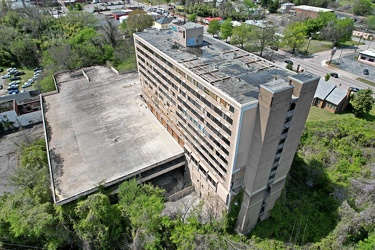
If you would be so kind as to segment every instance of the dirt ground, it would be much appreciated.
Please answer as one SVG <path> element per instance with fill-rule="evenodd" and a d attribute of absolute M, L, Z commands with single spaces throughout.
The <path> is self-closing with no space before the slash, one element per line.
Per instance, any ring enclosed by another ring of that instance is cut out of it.
<path fill-rule="evenodd" d="M 20 131 L 6 135 L 0 136 L 0 195 L 6 192 L 12 192 L 15 188 L 9 184 L 8 177 L 14 172 L 16 168 L 18 163 L 19 151 L 19 145 L 28 140 L 32 140 L 44 137 L 43 125 L 39 124 L 34 126 L 31 128 L 24 129 Z"/>

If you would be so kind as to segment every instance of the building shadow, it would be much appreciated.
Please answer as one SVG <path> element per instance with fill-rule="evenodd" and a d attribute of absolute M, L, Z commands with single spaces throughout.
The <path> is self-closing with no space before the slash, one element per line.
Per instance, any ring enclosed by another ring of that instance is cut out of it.
<path fill-rule="evenodd" d="M 272 239 L 285 242 L 286 244 L 303 246 L 309 243 L 318 242 L 334 230 L 339 220 L 338 208 L 345 198 L 344 187 L 339 186 L 331 182 L 324 170 L 325 166 L 321 161 L 313 160 L 306 162 L 300 157 L 296 155 L 294 160 L 282 195 L 276 203 L 274 208 L 271 212 L 271 218 L 259 223 L 251 232 L 250 237 L 255 236 L 264 239 Z"/>

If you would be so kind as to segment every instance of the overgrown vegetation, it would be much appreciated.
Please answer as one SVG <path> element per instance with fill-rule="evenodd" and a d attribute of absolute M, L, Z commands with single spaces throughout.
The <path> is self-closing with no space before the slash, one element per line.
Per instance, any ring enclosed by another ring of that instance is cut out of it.
<path fill-rule="evenodd" d="M 54 90 L 54 85 L 52 79 L 54 73 L 66 70 L 71 70 L 94 65 L 102 65 L 108 62 L 121 69 L 120 71 L 130 71 L 136 69 L 133 40 L 129 38 L 123 39 L 116 25 L 114 25 L 113 20 L 107 19 L 99 27 L 97 19 L 87 12 L 75 11 L 70 11 L 64 16 L 57 18 L 52 17 L 47 11 L 42 12 L 39 8 L 24 8 L 26 9 L 7 10 L 0 12 L 0 34 L 2 38 L 0 41 L 0 65 L 6 66 L 21 67 L 32 69 L 37 66 L 43 66 L 43 79 L 35 86 L 43 92 Z M 79 9 L 80 4 L 76 4 L 76 9 Z"/>
<path fill-rule="evenodd" d="M 93 249 L 284 249 L 292 248 L 311 249 L 373 249 L 375 245 L 374 236 L 375 206 L 375 150 L 375 126 L 374 119 L 367 120 L 356 118 L 349 114 L 339 119 L 332 115 L 331 119 L 327 119 L 322 116 L 322 120 L 308 122 L 290 171 L 285 189 L 271 212 L 270 218 L 258 224 L 248 237 L 237 235 L 231 231 L 238 213 L 235 203 L 241 203 L 242 192 L 235 196 L 229 214 L 224 218 L 217 216 L 219 209 L 215 202 L 204 214 L 203 207 L 207 205 L 202 202 L 185 202 L 177 211 L 169 213 L 164 212 L 164 190 L 148 185 L 138 185 L 136 180 L 126 182 L 120 186 L 118 197 L 108 196 L 103 189 L 97 193 L 67 205 L 57 206 L 52 203 L 44 139 L 21 144 L 20 165 L 11 180 L 17 188 L 14 194 L 5 194 L 0 201 L 0 238 L 4 245 L 16 243 L 32 247 L 65 248 L 81 248 L 87 244 Z"/>

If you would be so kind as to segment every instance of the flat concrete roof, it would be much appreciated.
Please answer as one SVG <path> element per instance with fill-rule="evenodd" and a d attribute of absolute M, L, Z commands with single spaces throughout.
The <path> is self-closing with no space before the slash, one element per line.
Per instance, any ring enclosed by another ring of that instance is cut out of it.
<path fill-rule="evenodd" d="M 325 8 L 311 6 L 305 5 L 300 5 L 298 6 L 293 6 L 292 9 L 298 9 L 310 11 L 317 12 L 334 12 L 334 10 Z"/>
<path fill-rule="evenodd" d="M 142 170 L 158 165 L 183 154 L 183 149 L 157 120 L 140 97 L 141 89 L 137 73 L 122 75 L 117 75 L 107 68 L 97 66 L 85 70 L 90 82 L 78 72 L 64 74 L 57 77 L 60 93 L 44 97 L 45 115 L 50 153 L 52 174 L 55 192 L 55 202 L 62 204 L 86 194 L 100 184 L 115 183 Z"/>
<path fill-rule="evenodd" d="M 185 48 L 181 46 L 177 48 L 173 46 L 172 31 L 169 29 L 159 31 L 150 29 L 144 32 L 134 34 L 146 41 L 152 46 L 164 53 L 170 58 L 189 70 L 193 73 L 207 81 L 211 85 L 219 89 L 241 104 L 247 104 L 258 100 L 259 90 L 260 85 L 278 80 L 283 80 L 285 87 L 289 87 L 288 78 L 297 74 L 288 70 L 265 59 L 213 38 L 206 36 L 202 37 L 204 41 L 202 46 Z"/>

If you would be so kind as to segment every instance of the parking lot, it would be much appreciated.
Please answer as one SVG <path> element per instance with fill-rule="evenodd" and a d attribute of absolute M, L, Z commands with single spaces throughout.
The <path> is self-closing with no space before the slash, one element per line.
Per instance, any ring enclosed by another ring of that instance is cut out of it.
<path fill-rule="evenodd" d="M 0 73 L 0 85 L 2 85 L 2 89 L 0 89 L 0 96 L 7 95 L 8 95 L 9 91 L 8 92 L 8 87 L 10 87 L 10 83 L 14 83 L 13 85 L 18 85 L 18 90 L 19 92 L 26 91 L 34 90 L 33 86 L 31 85 L 37 81 L 37 77 L 34 78 L 33 83 L 31 83 L 23 87 L 22 86 L 30 79 L 34 77 L 34 72 L 33 70 L 18 68 L 20 69 L 16 69 L 16 72 L 21 72 L 25 73 L 18 76 L 21 79 L 15 80 L 11 80 L 11 78 L 9 78 L 3 79 L 2 77 L 7 74 L 7 68 L 3 68 L 3 72 Z M 13 82 L 17 81 L 17 84 Z M 15 75 L 11 75 L 12 77 Z"/>
<path fill-rule="evenodd" d="M 354 53 L 352 54 L 348 54 L 338 59 L 333 60 L 333 63 L 339 68 L 344 71 L 346 71 L 356 75 L 361 78 L 363 78 L 371 81 L 375 81 L 375 67 L 372 66 L 361 62 L 355 59 L 355 55 L 359 55 Z M 365 75 L 364 72 L 365 69 L 367 69 L 369 73 L 368 75 Z"/>

